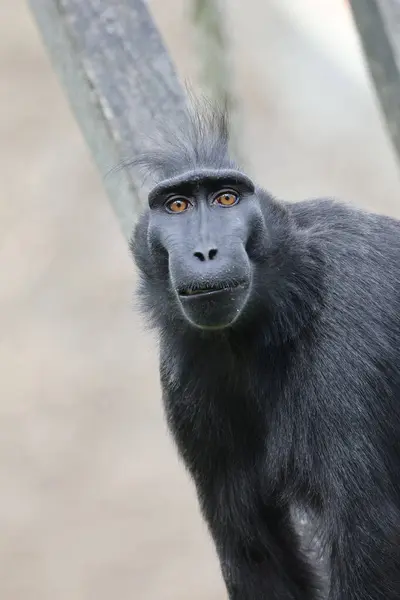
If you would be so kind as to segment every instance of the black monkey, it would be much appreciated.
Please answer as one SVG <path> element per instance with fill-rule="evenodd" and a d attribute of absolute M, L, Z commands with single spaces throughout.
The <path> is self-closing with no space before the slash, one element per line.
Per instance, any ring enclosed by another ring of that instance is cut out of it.
<path fill-rule="evenodd" d="M 241 172 L 229 156 L 227 126 L 223 111 L 195 116 L 175 138 L 137 160 L 159 179 L 149 195 L 149 206 L 137 224 L 131 246 L 140 275 L 139 293 L 147 316 L 159 332 L 161 384 L 169 427 L 195 484 L 202 512 L 215 542 L 230 600 L 304 600 L 318 597 L 316 578 L 301 548 L 290 517 L 290 508 L 297 504 L 315 512 L 322 524 L 330 561 L 330 600 L 400 600 L 400 221 L 375 215 L 326 199 L 289 203 L 276 200 Z"/>

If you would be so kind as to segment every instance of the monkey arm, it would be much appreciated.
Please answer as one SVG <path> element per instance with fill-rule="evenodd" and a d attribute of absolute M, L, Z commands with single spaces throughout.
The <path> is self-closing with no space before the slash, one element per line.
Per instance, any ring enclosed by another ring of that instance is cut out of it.
<path fill-rule="evenodd" d="M 361 598 L 366 598 L 388 600 L 398 600 L 399 596 L 398 584 L 400 572 L 400 512 L 397 507 L 395 498 L 390 499 L 391 493 L 388 489 L 384 495 L 377 493 L 375 498 L 370 497 L 368 501 L 357 501 L 357 511 L 351 512 L 347 509 L 338 530 L 339 520 L 332 524 L 330 557 L 331 571 L 331 587 L 328 600 L 357 600 Z M 352 499 L 353 506 L 357 495 L 353 494 Z M 337 508 L 335 513 L 339 516 L 341 508 Z M 367 489 L 373 489 L 373 485 Z"/>
<path fill-rule="evenodd" d="M 230 600 L 310 600 L 319 597 L 317 581 L 305 557 L 301 552 L 299 538 L 290 520 L 289 511 L 275 506 L 264 507 L 256 532 L 249 530 L 246 535 L 238 535 L 239 527 L 232 529 L 216 524 L 210 526 L 218 551 L 222 572 Z"/>
<path fill-rule="evenodd" d="M 161 360 L 161 379 L 164 405 L 169 427 L 178 449 L 195 484 L 202 513 L 214 540 L 220 562 L 222 574 L 231 600 L 312 600 L 318 597 L 316 579 L 306 557 L 301 553 L 299 538 L 292 524 L 288 507 L 269 497 L 261 483 L 260 472 L 264 458 L 252 452 L 248 461 L 233 455 L 227 444 L 228 424 L 216 427 L 218 439 L 214 438 L 214 430 L 200 426 L 203 419 L 207 419 L 208 410 L 203 411 L 207 403 L 207 399 L 190 394 L 175 370 L 179 367 L 170 360 L 166 360 L 163 354 L 165 360 Z M 216 399 L 208 399 L 214 408 L 213 421 L 217 423 Z M 243 431 L 247 425 L 243 420 Z"/>

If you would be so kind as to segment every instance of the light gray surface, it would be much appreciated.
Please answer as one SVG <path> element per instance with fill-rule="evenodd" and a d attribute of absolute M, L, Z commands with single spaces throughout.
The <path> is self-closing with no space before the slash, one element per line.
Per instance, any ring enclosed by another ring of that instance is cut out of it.
<path fill-rule="evenodd" d="M 0 190 L 0 598 L 11 600 L 223 600 L 225 596 L 211 542 L 200 518 L 192 487 L 167 435 L 160 403 L 154 339 L 145 331 L 131 303 L 135 276 L 125 242 L 104 191 L 102 183 L 49 62 L 27 8 L 17 0 L 0 1 Z M 377 109 L 348 29 L 339 29 L 341 4 L 334 0 L 326 0 L 338 17 L 330 19 L 328 36 L 320 0 L 301 22 L 289 20 L 299 8 L 292 0 L 229 0 L 230 28 L 244 118 L 243 152 L 257 177 L 275 193 L 294 198 L 316 193 L 337 195 L 387 213 L 400 215 L 398 172 L 388 143 L 383 133 Z M 152 0 L 151 7 L 183 78 L 196 70 L 190 48 L 190 33 L 184 26 L 184 0 Z M 319 22 L 321 27 L 305 40 L 306 23 Z"/>

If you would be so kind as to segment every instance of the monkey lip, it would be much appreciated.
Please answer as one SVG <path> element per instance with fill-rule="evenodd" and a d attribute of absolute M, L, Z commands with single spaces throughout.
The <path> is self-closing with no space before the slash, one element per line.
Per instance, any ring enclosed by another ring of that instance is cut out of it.
<path fill-rule="evenodd" d="M 179 297 L 184 299 L 193 298 L 203 297 L 207 298 L 216 296 L 222 293 L 231 292 L 235 290 L 247 288 L 248 283 L 243 281 L 235 282 L 220 286 L 216 286 L 200 288 L 182 288 L 178 290 Z"/>

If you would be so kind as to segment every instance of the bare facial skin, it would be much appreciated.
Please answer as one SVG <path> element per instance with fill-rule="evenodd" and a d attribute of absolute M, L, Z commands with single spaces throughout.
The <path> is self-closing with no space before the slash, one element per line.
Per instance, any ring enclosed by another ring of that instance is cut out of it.
<path fill-rule="evenodd" d="M 152 244 L 156 247 L 162 247 L 168 256 L 168 271 L 169 283 L 174 291 L 183 314 L 191 325 L 205 329 L 220 329 L 230 326 L 240 315 L 246 304 L 250 291 L 252 279 L 251 263 L 246 249 L 249 241 L 255 233 L 255 227 L 263 228 L 263 218 L 254 191 L 254 186 L 248 178 L 237 172 L 219 172 L 207 171 L 202 173 L 187 173 L 184 181 L 178 178 L 168 180 L 154 190 L 149 198 L 150 212 L 148 234 Z"/>

